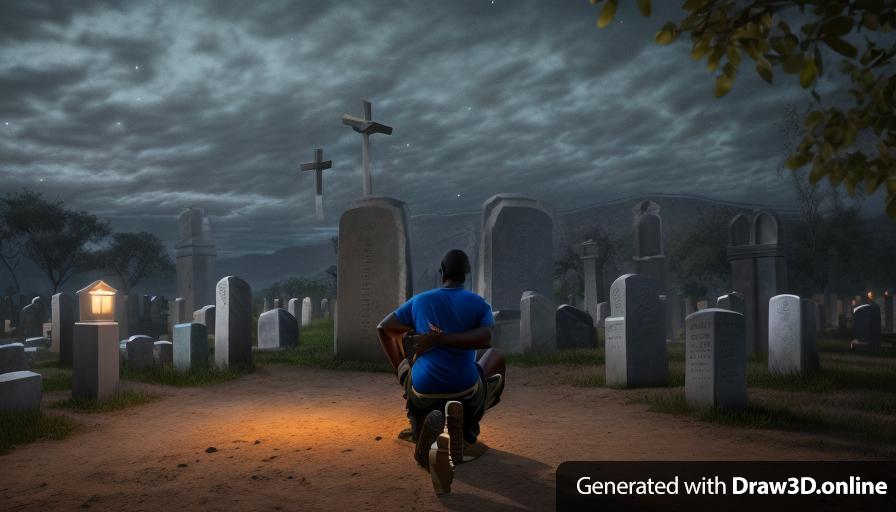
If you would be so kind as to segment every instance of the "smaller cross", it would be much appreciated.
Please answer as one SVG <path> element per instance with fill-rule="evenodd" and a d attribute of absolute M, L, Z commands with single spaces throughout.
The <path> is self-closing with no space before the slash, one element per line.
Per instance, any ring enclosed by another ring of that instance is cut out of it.
<path fill-rule="evenodd" d="M 332 160 L 323 161 L 322 158 L 323 151 L 320 147 L 314 150 L 314 162 L 304 163 L 300 167 L 302 171 L 315 171 L 315 192 L 316 214 L 318 220 L 323 221 L 324 217 L 322 191 L 322 171 L 332 167 Z"/>

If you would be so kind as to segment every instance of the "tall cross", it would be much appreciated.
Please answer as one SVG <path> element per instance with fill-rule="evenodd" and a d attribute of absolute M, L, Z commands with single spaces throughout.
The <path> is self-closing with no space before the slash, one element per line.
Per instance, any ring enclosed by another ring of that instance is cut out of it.
<path fill-rule="evenodd" d="M 322 161 L 322 155 L 323 151 L 320 147 L 314 150 L 314 161 L 301 164 L 301 171 L 315 171 L 315 193 L 316 215 L 318 220 L 323 221 L 324 215 L 322 193 L 322 171 L 332 167 L 332 160 Z"/>
<path fill-rule="evenodd" d="M 369 136 L 376 133 L 391 135 L 393 128 L 379 123 L 372 120 L 372 107 L 369 101 L 363 100 L 364 116 L 363 120 L 347 114 L 343 114 L 342 119 L 343 124 L 349 126 L 355 131 L 362 134 L 363 189 L 363 195 L 372 195 L 372 183 L 370 169 L 370 147 Z"/>

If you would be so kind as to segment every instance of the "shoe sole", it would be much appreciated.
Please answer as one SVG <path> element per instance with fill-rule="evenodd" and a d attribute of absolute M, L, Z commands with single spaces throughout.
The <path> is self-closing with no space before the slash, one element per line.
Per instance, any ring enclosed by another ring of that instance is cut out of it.
<path fill-rule="evenodd" d="M 457 401 L 448 401 L 445 407 L 445 419 L 447 432 L 450 439 L 449 452 L 453 463 L 458 464 L 463 462 L 464 437 L 463 436 L 463 406 L 461 402 Z"/>
<path fill-rule="evenodd" d="M 437 410 L 432 412 L 426 416 L 419 433 L 414 456 L 419 465 L 424 468 L 428 468 L 429 456 L 428 456 L 431 445 L 435 442 L 444 429 L 444 418 L 442 412 Z"/>
<path fill-rule="evenodd" d="M 434 490 L 436 494 L 441 495 L 450 493 L 454 474 L 454 465 L 451 460 L 449 452 L 450 439 L 446 433 L 442 433 L 438 437 L 431 445 L 428 456 L 429 462 L 429 470 Z"/>

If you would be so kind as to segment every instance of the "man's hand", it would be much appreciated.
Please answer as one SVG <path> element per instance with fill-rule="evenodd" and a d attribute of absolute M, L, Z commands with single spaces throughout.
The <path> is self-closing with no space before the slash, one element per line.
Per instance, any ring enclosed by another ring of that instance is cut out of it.
<path fill-rule="evenodd" d="M 405 337 L 405 341 L 404 345 L 409 353 L 413 353 L 415 357 L 422 354 L 434 346 L 438 344 L 438 341 L 442 334 L 440 330 L 436 331 L 431 331 L 424 334 L 408 333 Z"/>

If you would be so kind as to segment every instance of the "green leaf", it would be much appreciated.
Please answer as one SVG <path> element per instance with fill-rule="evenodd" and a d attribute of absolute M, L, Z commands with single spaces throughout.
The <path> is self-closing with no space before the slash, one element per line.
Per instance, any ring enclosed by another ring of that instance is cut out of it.
<path fill-rule="evenodd" d="M 811 129 L 819 123 L 823 118 L 823 113 L 819 111 L 811 111 L 807 116 L 804 123 L 806 128 Z"/>
<path fill-rule="evenodd" d="M 666 23 L 657 33 L 655 37 L 655 42 L 661 45 L 665 45 L 669 44 L 674 41 L 677 36 L 677 29 L 674 23 Z"/>
<path fill-rule="evenodd" d="M 821 39 L 828 46 L 833 50 L 842 55 L 848 57 L 853 58 L 857 58 L 857 51 L 856 47 L 835 35 L 828 35 Z"/>
<path fill-rule="evenodd" d="M 610 24 L 613 20 L 615 16 L 618 4 L 618 0 L 606 0 L 599 17 L 597 23 L 598 28 L 603 28 Z"/>
<path fill-rule="evenodd" d="M 802 167 L 809 162 L 809 158 L 802 154 L 794 154 L 789 157 L 785 163 L 785 167 L 791 170 L 796 170 Z"/>
<path fill-rule="evenodd" d="M 651 15 L 651 0 L 637 0 L 637 4 L 640 11 L 643 16 L 648 17 Z"/>
<path fill-rule="evenodd" d="M 809 88 L 813 84 L 816 79 L 817 75 L 817 69 L 814 60 L 810 58 L 805 61 L 802 71 L 800 73 L 800 83 L 803 88 Z"/>
<path fill-rule="evenodd" d="M 766 59 L 762 58 L 757 61 L 756 68 L 757 73 L 769 84 L 773 83 L 773 73 L 771 65 Z"/>
<path fill-rule="evenodd" d="M 821 33 L 824 35 L 834 35 L 838 36 L 847 34 L 851 31 L 854 25 L 854 18 L 847 16 L 839 16 L 824 23 L 821 27 Z"/>

